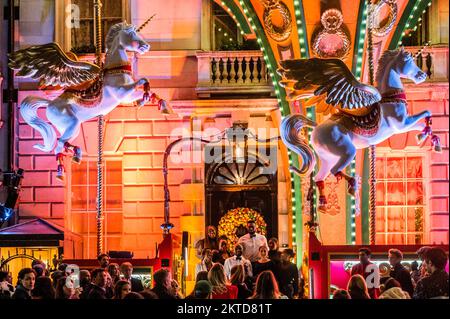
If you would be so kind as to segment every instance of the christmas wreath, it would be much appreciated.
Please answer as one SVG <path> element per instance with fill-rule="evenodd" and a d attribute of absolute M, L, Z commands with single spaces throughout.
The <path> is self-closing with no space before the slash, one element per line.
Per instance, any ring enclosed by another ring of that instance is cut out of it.
<path fill-rule="evenodd" d="M 256 232 L 265 236 L 267 231 L 267 225 L 260 213 L 252 209 L 248 208 L 236 208 L 230 210 L 221 218 L 219 222 L 218 229 L 219 236 L 226 236 L 228 243 L 228 247 L 232 248 L 238 242 L 238 237 L 236 233 L 238 229 L 246 226 L 248 220 L 256 220 Z"/>

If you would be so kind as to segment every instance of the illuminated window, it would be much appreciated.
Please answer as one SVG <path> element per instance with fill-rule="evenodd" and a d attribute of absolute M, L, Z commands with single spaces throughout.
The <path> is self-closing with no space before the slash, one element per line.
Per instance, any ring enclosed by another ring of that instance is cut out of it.
<path fill-rule="evenodd" d="M 377 154 L 377 208 L 376 231 L 376 244 L 422 244 L 424 241 L 424 222 L 426 209 L 425 190 L 425 183 L 423 171 L 424 164 L 424 160 L 423 156 L 411 155 L 405 154 L 401 156 L 381 155 Z"/>
<path fill-rule="evenodd" d="M 72 231 L 83 236 L 84 242 L 84 250 L 88 255 L 86 257 L 95 257 L 96 242 L 97 190 L 97 164 L 95 159 L 83 159 L 80 165 L 72 165 L 71 184 L 71 215 L 70 222 Z M 122 161 L 118 160 L 105 160 L 104 165 L 104 189 L 103 193 L 104 213 L 104 228 L 105 250 L 109 250 L 120 249 L 120 238 L 122 234 L 123 215 L 122 212 L 123 201 L 122 172 Z"/>
<path fill-rule="evenodd" d="M 220 51 L 249 50 L 260 50 L 256 40 L 247 40 L 241 35 L 240 30 L 235 21 L 229 13 L 216 3 L 212 1 L 212 7 L 213 17 L 212 21 L 213 45 L 213 50 Z"/>
<path fill-rule="evenodd" d="M 94 6 L 92 0 L 71 0 L 72 4 L 79 6 L 80 10 L 80 28 L 71 28 L 71 50 L 75 53 L 91 53 L 95 52 L 94 21 Z M 111 26 L 124 20 L 124 13 L 125 5 L 123 0 L 102 0 L 102 29 L 103 39 L 105 39 L 108 31 Z"/>

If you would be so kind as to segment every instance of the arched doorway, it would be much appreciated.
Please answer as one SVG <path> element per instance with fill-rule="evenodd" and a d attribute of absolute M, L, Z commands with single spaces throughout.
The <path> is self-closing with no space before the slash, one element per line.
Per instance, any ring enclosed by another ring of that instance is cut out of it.
<path fill-rule="evenodd" d="M 212 225 L 217 226 L 221 218 L 231 209 L 240 207 L 253 209 L 261 214 L 267 224 L 267 237 L 278 237 L 277 176 L 277 169 L 269 170 L 265 169 L 270 165 L 268 158 L 262 154 L 258 153 L 249 153 L 243 158 L 237 158 L 229 156 L 224 152 L 218 155 L 211 164 L 205 163 L 205 185 L 206 207 L 205 221 L 206 225 Z M 208 146 L 204 151 L 210 152 Z"/>

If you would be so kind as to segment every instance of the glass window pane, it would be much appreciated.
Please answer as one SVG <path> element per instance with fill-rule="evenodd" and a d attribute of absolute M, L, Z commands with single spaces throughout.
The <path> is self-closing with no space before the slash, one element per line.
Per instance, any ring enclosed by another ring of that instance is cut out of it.
<path fill-rule="evenodd" d="M 71 166 L 72 170 L 72 185 L 86 185 L 87 183 L 87 162 L 81 162 L 80 165 L 73 165 Z"/>
<path fill-rule="evenodd" d="M 405 231 L 406 221 L 406 217 L 404 213 L 404 208 L 400 207 L 398 208 L 389 208 L 387 209 L 388 217 L 387 215 L 388 221 L 388 232 L 403 232 Z"/>
<path fill-rule="evenodd" d="M 385 234 L 377 234 L 376 237 L 376 244 L 379 245 L 385 245 L 386 243 L 386 238 Z"/>
<path fill-rule="evenodd" d="M 403 234 L 389 234 L 387 237 L 387 243 L 390 244 L 397 244 L 397 245 L 401 244 L 405 244 L 406 236 Z"/>
<path fill-rule="evenodd" d="M 423 228 L 424 218 L 423 214 L 424 210 L 422 207 L 417 207 L 415 208 L 408 208 L 408 232 L 423 232 Z"/>
<path fill-rule="evenodd" d="M 387 195 L 386 193 L 387 200 L 387 204 L 390 205 L 404 205 L 405 203 L 405 194 L 404 183 L 400 182 L 388 182 L 387 185 Z"/>
<path fill-rule="evenodd" d="M 378 206 L 381 205 L 386 205 L 385 199 L 386 201 L 385 194 L 385 186 L 386 186 L 384 182 L 378 182 L 376 185 L 376 202 Z"/>
<path fill-rule="evenodd" d="M 121 185 L 122 183 L 122 162 L 118 161 L 108 161 L 106 167 L 106 182 L 108 185 L 112 184 Z"/>
<path fill-rule="evenodd" d="M 396 157 L 398 158 L 392 157 L 394 158 L 388 158 L 387 161 L 387 178 L 402 178 L 403 176 L 403 170 L 404 160 L 405 159 Z"/>
<path fill-rule="evenodd" d="M 86 186 L 72 186 L 71 191 L 72 191 L 71 195 L 72 209 L 75 210 L 86 210 L 87 208 L 86 196 L 87 190 Z"/>
<path fill-rule="evenodd" d="M 422 170 L 422 158 L 420 157 L 408 157 L 407 160 L 407 177 L 410 178 L 421 178 L 423 177 Z"/>
<path fill-rule="evenodd" d="M 424 201 L 423 184 L 422 182 L 410 182 L 412 183 L 407 183 L 407 204 L 410 205 L 423 205 Z"/>
<path fill-rule="evenodd" d="M 376 211 L 376 232 L 386 232 L 385 220 L 385 209 L 383 208 L 377 208 Z"/>
<path fill-rule="evenodd" d="M 106 203 L 106 209 L 108 210 L 121 209 L 122 207 L 122 186 L 106 186 L 106 191 L 105 195 Z"/>
<path fill-rule="evenodd" d="M 89 164 L 89 183 L 92 187 L 92 185 L 97 185 L 97 163 L 93 161 L 90 161 Z"/>
<path fill-rule="evenodd" d="M 386 177 L 385 174 L 385 162 L 386 162 L 385 158 L 377 158 L 376 161 L 376 167 L 377 175 L 377 179 L 383 179 Z"/>
<path fill-rule="evenodd" d="M 88 204 L 89 210 L 96 210 L 97 208 L 97 187 L 95 186 L 89 186 L 89 195 Z"/>

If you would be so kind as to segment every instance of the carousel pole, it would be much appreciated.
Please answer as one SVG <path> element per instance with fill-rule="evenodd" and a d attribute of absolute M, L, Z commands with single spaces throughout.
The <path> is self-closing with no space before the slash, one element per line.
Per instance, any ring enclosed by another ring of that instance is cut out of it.
<path fill-rule="evenodd" d="M 97 171 L 97 256 L 101 254 L 104 248 L 103 237 L 103 222 L 104 218 L 103 211 L 103 135 L 104 119 L 103 115 L 98 115 L 98 148 Z M 94 0 L 94 27 L 96 55 L 96 64 L 100 67 L 102 67 L 102 38 L 101 15 L 101 11 L 102 5 L 101 0 Z"/>
<path fill-rule="evenodd" d="M 376 219 L 376 146 L 371 144 L 369 150 L 370 164 L 370 177 L 369 182 L 370 186 L 369 205 L 369 216 L 370 222 L 369 226 L 370 231 L 370 235 L 369 239 L 370 245 L 375 245 Z M 370 85 L 374 85 L 374 68 L 373 45 L 373 36 L 372 32 L 373 22 L 373 9 L 372 0 L 367 0 L 368 14 L 368 49 L 369 81 Z"/>

